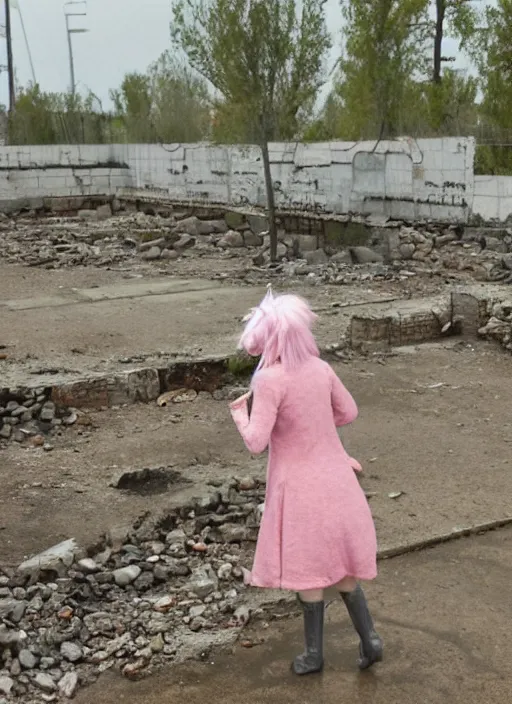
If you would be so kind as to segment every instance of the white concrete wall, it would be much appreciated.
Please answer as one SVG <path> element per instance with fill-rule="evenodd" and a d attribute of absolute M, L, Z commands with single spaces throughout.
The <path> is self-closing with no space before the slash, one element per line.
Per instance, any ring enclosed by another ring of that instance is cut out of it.
<path fill-rule="evenodd" d="M 402 139 L 392 141 L 348 143 L 332 142 L 310 144 L 276 143 L 269 146 L 277 204 L 282 208 L 339 213 L 385 214 L 395 218 L 414 219 L 430 218 L 451 221 L 466 221 L 473 211 L 474 185 L 478 184 L 477 207 L 483 213 L 511 213 L 508 202 L 510 188 L 473 176 L 474 139 L 452 138 L 432 140 Z M 0 147 L 0 201 L 46 196 L 111 195 L 119 192 L 153 194 L 177 200 L 196 200 L 237 205 L 265 205 L 265 193 L 260 148 L 249 146 L 218 146 L 202 144 L 178 145 L 101 145 L 17 147 Z M 506 198 L 503 205 L 489 202 L 499 196 Z"/>
<path fill-rule="evenodd" d="M 474 193 L 473 206 L 472 210 L 474 215 L 482 217 L 487 222 L 494 221 L 499 222 L 503 222 L 512 220 L 512 176 L 483 176 L 474 176 Z"/>
<path fill-rule="evenodd" d="M 118 164 L 115 147 L 109 145 L 93 146 L 88 145 L 62 146 L 29 146 L 25 147 L 11 146 L 0 147 L 0 201 L 11 201 L 51 196 L 70 196 L 111 194 L 124 187 L 130 186 L 132 182 L 129 169 Z"/>
<path fill-rule="evenodd" d="M 392 141 L 348 143 L 334 142 L 309 144 L 293 143 L 273 143 L 269 149 L 277 204 L 283 208 L 321 212 L 381 214 L 407 219 L 430 218 L 463 222 L 468 217 L 472 200 L 474 144 L 473 139 L 417 140 L 403 139 Z M 163 193 L 173 198 L 201 200 L 238 205 L 265 205 L 265 194 L 261 153 L 257 147 L 195 145 L 127 145 L 118 152 L 118 158 L 130 165 L 135 188 Z"/>

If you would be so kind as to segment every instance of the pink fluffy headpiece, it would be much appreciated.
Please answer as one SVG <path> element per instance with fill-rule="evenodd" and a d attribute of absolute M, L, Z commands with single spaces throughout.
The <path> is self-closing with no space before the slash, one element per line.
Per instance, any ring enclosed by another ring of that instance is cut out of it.
<path fill-rule="evenodd" d="M 306 301 L 297 295 L 285 294 L 274 296 L 270 288 L 262 302 L 244 318 L 246 325 L 239 342 L 239 348 L 243 349 L 251 356 L 262 356 L 257 369 L 271 366 L 280 361 L 286 369 L 290 369 L 298 367 L 311 356 L 319 357 L 319 350 L 311 330 L 311 328 L 317 317 Z"/>

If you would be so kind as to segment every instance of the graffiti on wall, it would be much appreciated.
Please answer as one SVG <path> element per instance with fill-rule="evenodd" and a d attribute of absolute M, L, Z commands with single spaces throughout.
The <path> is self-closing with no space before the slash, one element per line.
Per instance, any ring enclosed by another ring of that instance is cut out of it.
<path fill-rule="evenodd" d="M 441 184 L 437 184 L 431 181 L 425 181 L 425 187 L 435 189 L 435 192 L 431 193 L 427 196 L 426 202 L 433 205 L 467 207 L 466 195 L 466 184 L 462 182 L 445 181 Z"/>

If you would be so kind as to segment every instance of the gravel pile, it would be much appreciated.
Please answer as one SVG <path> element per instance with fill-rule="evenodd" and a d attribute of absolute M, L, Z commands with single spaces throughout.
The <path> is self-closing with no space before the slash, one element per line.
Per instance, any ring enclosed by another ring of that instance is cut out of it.
<path fill-rule="evenodd" d="M 75 411 L 63 408 L 57 408 L 55 403 L 50 400 L 50 390 L 44 388 L 8 390 L 0 389 L 0 442 L 11 440 L 21 443 L 28 441 L 34 446 L 45 445 L 45 438 L 64 427 L 72 425 L 77 421 L 78 417 Z"/>
<path fill-rule="evenodd" d="M 251 617 L 250 610 L 244 599 L 242 563 L 250 563 L 262 511 L 265 488 L 259 481 L 248 478 L 210 487 L 212 492 L 157 519 L 148 517 L 129 529 L 113 530 L 99 548 L 87 554 L 71 539 L 27 561 L 15 571 L 0 577 L 0 701 L 19 702 L 59 701 L 72 697 L 78 688 L 94 681 L 102 671 L 115 667 L 131 678 L 143 673 L 152 664 L 182 660 L 199 655 L 212 645 L 232 642 Z"/>

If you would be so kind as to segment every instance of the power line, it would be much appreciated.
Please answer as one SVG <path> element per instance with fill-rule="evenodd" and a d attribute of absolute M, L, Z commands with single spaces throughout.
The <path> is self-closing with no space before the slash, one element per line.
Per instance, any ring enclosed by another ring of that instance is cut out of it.
<path fill-rule="evenodd" d="M 23 34 L 28 55 L 32 75 L 33 83 L 37 84 L 35 71 L 32 56 L 30 47 L 25 27 L 21 6 L 18 0 L 16 4 L 17 5 L 13 5 L 11 0 L 11 4 L 14 9 L 15 6 L 18 11 L 20 19 Z"/>

